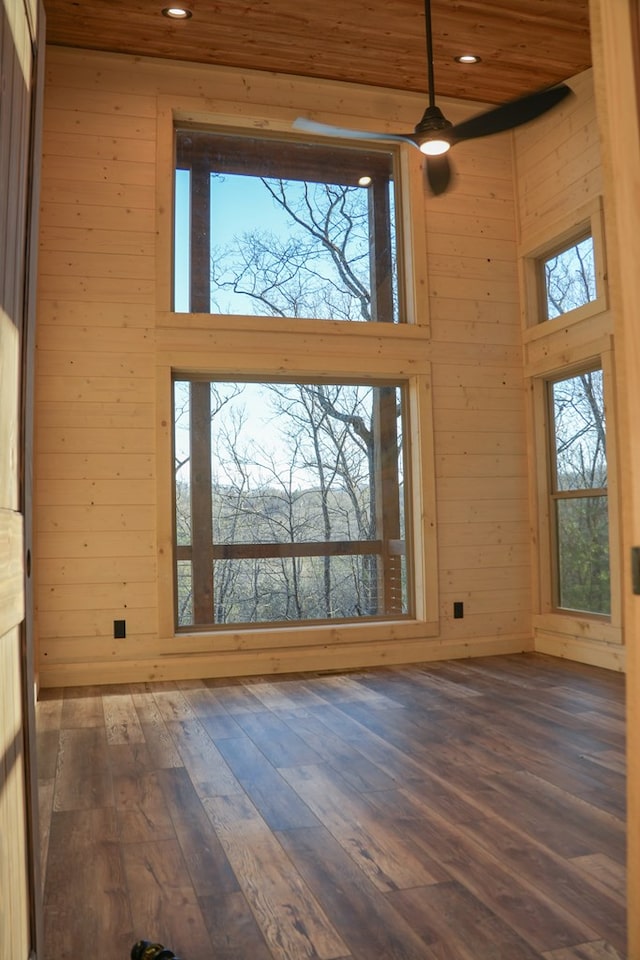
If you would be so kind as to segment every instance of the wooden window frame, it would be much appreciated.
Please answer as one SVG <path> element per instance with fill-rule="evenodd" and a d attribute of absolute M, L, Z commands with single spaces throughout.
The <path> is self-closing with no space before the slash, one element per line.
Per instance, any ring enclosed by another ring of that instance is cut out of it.
<path fill-rule="evenodd" d="M 524 339 L 526 343 L 550 336 L 584 320 L 609 310 L 609 300 L 606 267 L 606 255 L 604 233 L 604 217 L 601 197 L 585 205 L 570 220 L 556 223 L 540 242 L 535 242 L 519 253 L 522 273 L 521 281 L 524 307 Z M 579 307 L 553 318 L 548 317 L 546 307 L 547 296 L 544 278 L 544 262 L 554 255 L 568 249 L 588 236 L 593 240 L 596 295 L 594 299 Z"/>
<path fill-rule="evenodd" d="M 389 184 L 395 180 L 396 161 L 393 150 L 383 148 L 334 146 L 307 140 L 236 130 L 223 130 L 179 122 L 175 127 L 176 145 L 176 169 L 189 171 L 192 185 L 190 211 L 190 312 L 210 313 L 210 256 L 211 248 L 210 221 L 211 215 L 209 182 L 212 173 L 278 178 L 303 182 L 357 186 L 363 171 L 371 177 L 368 192 L 369 219 L 371 322 L 394 322 L 392 238 L 395 232 L 389 200 Z M 397 305 L 397 322 L 403 322 L 403 303 Z M 395 282 L 402 268 L 397 264 L 395 270 Z"/>
<path fill-rule="evenodd" d="M 190 313 L 172 312 L 172 281 L 174 146 L 174 126 L 186 122 L 238 131 L 290 134 L 292 120 L 298 114 L 275 104 L 266 105 L 257 118 L 250 103 L 236 103 L 231 116 L 227 100 L 160 96 L 158 100 L 158 158 L 157 173 L 158 247 L 167 269 L 157 273 L 156 349 L 159 470 L 157 488 L 158 562 L 158 625 L 161 649 L 197 656 L 216 652 L 233 664 L 239 656 L 272 657 L 281 664 L 280 648 L 300 650 L 285 662 L 306 663 L 304 650 L 336 647 L 348 651 L 337 655 L 345 664 L 360 643 L 377 650 L 382 660 L 420 659 L 423 641 L 439 635 L 438 558 L 436 531 L 435 466 L 431 396 L 430 338 L 423 175 L 418 152 L 393 145 L 398 175 L 395 192 L 398 256 L 403 268 L 398 282 L 405 323 L 375 323 Z M 286 628 L 236 629 L 176 634 L 172 542 L 172 379 L 175 373 L 195 371 L 211 378 L 267 379 L 278 374 L 292 380 L 359 378 L 363 377 L 403 384 L 407 394 L 411 437 L 407 439 L 407 501 L 411 515 L 406 532 L 411 544 L 415 589 L 413 616 L 407 619 L 368 622 L 295 625 Z M 391 642 L 398 652 L 384 652 Z"/>
<path fill-rule="evenodd" d="M 604 488 L 583 488 L 564 490 L 558 488 L 557 452 L 553 390 L 554 385 L 577 377 L 582 374 L 602 372 L 604 391 L 604 369 L 601 363 L 591 364 L 565 371 L 545 380 L 548 425 L 546 441 L 548 474 L 549 522 L 549 533 L 551 568 L 551 601 L 552 611 L 562 616 L 572 616 L 596 618 L 609 623 L 612 615 L 561 606 L 560 598 L 561 589 L 560 578 L 560 564 L 559 555 L 560 547 L 558 529 L 558 502 L 588 498 L 605 497 L 607 502 L 607 516 L 609 512 L 609 493 L 608 486 Z M 610 522 L 608 518 L 608 530 L 609 552 L 611 548 Z"/>
<path fill-rule="evenodd" d="M 533 522 L 533 585 L 534 605 L 533 626 L 537 649 L 556 652 L 560 649 L 579 649 L 588 657 L 589 641 L 615 647 L 623 644 L 619 507 L 617 472 L 617 432 L 615 394 L 615 364 L 612 333 L 613 321 L 609 306 L 603 204 L 602 198 L 598 197 L 574 211 L 572 216 L 557 221 L 519 250 L 522 299 L 522 319 L 525 379 L 529 388 L 527 392 L 531 488 L 530 503 Z M 548 445 L 549 417 L 547 382 L 569 377 L 575 372 L 598 366 L 603 370 L 608 429 L 607 438 L 610 574 L 611 578 L 611 614 L 609 618 L 558 609 L 555 600 L 552 575 L 554 545 L 551 537 L 550 482 Z M 538 261 L 586 232 L 593 235 L 597 298 L 584 306 L 553 319 L 540 322 L 541 312 Z M 603 662 L 610 656 L 605 652 Z"/>
<path fill-rule="evenodd" d="M 531 440 L 532 482 L 532 510 L 536 535 L 534 545 L 536 555 L 534 593 L 537 597 L 538 613 L 532 617 L 535 632 L 562 638 L 579 636 L 582 640 L 618 645 L 622 644 L 622 602 L 620 578 L 621 567 L 617 470 L 617 432 L 615 426 L 614 401 L 615 366 L 610 337 L 603 337 L 599 352 L 594 354 L 576 349 L 583 356 L 565 365 L 558 363 L 530 380 L 530 421 L 534 426 Z M 598 368 L 602 369 L 605 407 L 607 419 L 607 462 L 608 474 L 607 497 L 609 521 L 609 556 L 611 595 L 611 612 L 609 616 L 558 607 L 555 582 L 557 555 L 554 527 L 554 502 L 552 484 L 552 421 L 549 396 L 549 384 Z"/>
<path fill-rule="evenodd" d="M 398 458 L 385 457 L 382 451 L 396 445 L 397 426 L 396 389 L 402 392 L 402 440 L 410 435 L 406 384 L 391 384 L 380 381 L 352 381 L 353 385 L 380 388 L 373 400 L 373 427 L 376 438 L 374 463 L 375 483 L 376 538 L 370 540 L 251 542 L 216 543 L 212 532 L 212 450 L 211 446 L 209 388 L 212 383 L 230 382 L 181 373 L 173 379 L 190 382 L 190 441 L 192 468 L 191 518 L 192 536 L 190 545 L 178 544 L 175 531 L 173 546 L 176 598 L 179 561 L 190 561 L 192 570 L 193 624 L 180 626 L 176 612 L 175 631 L 179 633 L 200 630 L 219 630 L 237 626 L 248 629 L 277 625 L 275 621 L 250 621 L 216 622 L 212 570 L 217 560 L 357 556 L 374 556 L 378 558 L 377 589 L 379 612 L 368 615 L 278 622 L 280 626 L 290 626 L 292 622 L 302 625 L 321 622 L 338 623 L 411 619 L 414 605 L 413 568 L 411 561 L 411 536 L 402 537 L 398 469 Z M 408 610 L 403 612 L 402 596 L 397 587 L 401 579 L 401 563 L 404 556 L 406 564 L 405 588 Z M 407 497 L 402 495 L 406 529 L 410 531 L 412 525 Z M 286 383 L 293 382 L 277 378 L 268 383 Z M 403 474 L 407 475 L 403 443 Z"/>

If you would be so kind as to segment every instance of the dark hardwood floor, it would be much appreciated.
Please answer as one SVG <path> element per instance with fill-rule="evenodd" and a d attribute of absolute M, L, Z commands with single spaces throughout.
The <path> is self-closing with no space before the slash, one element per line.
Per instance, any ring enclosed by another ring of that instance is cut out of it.
<path fill-rule="evenodd" d="M 44 691 L 38 709 L 44 883 L 46 960 L 125 960 L 135 939 L 158 939 L 186 960 L 307 960 L 616 960 L 625 956 L 624 857 L 624 695 L 621 675 L 540 655 L 526 654 L 336 674 L 139 684 Z"/>

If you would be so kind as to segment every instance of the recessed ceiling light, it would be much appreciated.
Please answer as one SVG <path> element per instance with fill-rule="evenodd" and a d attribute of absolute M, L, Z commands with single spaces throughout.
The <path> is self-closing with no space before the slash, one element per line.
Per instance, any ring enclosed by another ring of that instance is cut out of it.
<path fill-rule="evenodd" d="M 362 175 L 358 180 L 358 185 L 362 187 L 369 186 L 372 182 L 372 178 L 367 175 Z"/>
<path fill-rule="evenodd" d="M 166 17 L 173 19 L 180 19 L 182 20 L 192 18 L 192 12 L 184 7 L 170 6 L 172 7 L 162 8 L 162 14 Z"/>
<path fill-rule="evenodd" d="M 454 57 L 454 61 L 464 64 L 473 64 L 481 62 L 481 57 L 476 55 L 468 54 L 466 55 L 461 55 Z"/>

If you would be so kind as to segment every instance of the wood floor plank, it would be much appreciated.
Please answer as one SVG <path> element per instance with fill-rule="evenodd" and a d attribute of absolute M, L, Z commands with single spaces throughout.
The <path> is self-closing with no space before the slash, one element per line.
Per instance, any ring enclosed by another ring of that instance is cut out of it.
<path fill-rule="evenodd" d="M 253 696 L 259 699 L 263 706 L 277 714 L 283 714 L 290 715 L 292 711 L 297 711 L 313 705 L 322 704 L 323 699 L 309 687 L 302 682 L 294 678 L 285 678 L 278 676 L 267 680 L 259 678 L 244 681 L 245 685 Z"/>
<path fill-rule="evenodd" d="M 162 943 L 170 947 L 176 954 L 189 960 L 211 960 L 213 952 L 205 921 L 178 843 L 175 838 L 161 841 L 123 844 L 121 848 L 132 913 L 136 926 L 136 939 L 145 939 Z"/>
<path fill-rule="evenodd" d="M 155 769 L 177 768 L 183 766 L 183 761 L 175 743 L 166 727 L 164 720 L 159 723 L 141 725 L 147 747 Z"/>
<path fill-rule="evenodd" d="M 368 804 L 325 766 L 290 767 L 282 771 L 284 777 L 371 881 L 381 891 L 426 885 L 437 882 L 437 877 L 430 873 L 423 861 L 417 858 L 409 845 L 396 835 L 389 825 L 380 822 Z"/>
<path fill-rule="evenodd" d="M 57 768 L 54 798 L 54 810 L 76 810 L 114 805 L 112 778 L 108 758 L 108 749 L 104 727 L 88 726 L 61 730 L 59 739 Z"/>
<path fill-rule="evenodd" d="M 422 938 L 391 905 L 386 897 L 363 874 L 351 858 L 323 826 L 309 830 L 293 830 L 279 834 L 280 841 L 297 869 L 319 900 L 349 948 L 352 956 L 358 960 L 378 960 L 439 960 Z"/>
<path fill-rule="evenodd" d="M 135 689 L 145 685 L 132 685 L 132 697 L 146 745 L 153 758 L 156 769 L 161 769 L 182 766 L 182 760 L 173 740 L 168 732 L 164 718 L 156 702 L 153 692 L 145 690 Z"/>
<path fill-rule="evenodd" d="M 505 922 L 494 914 L 459 883 L 450 881 L 428 887 L 395 892 L 387 898 L 423 939 L 431 945 L 439 960 L 537 960 L 540 955 Z"/>
<path fill-rule="evenodd" d="M 213 691 L 214 698 L 225 711 L 233 715 L 260 712 L 264 712 L 264 706 L 259 698 L 253 695 L 249 687 L 239 680 L 232 682 L 214 679 L 215 680 L 205 680 L 206 685 Z"/>
<path fill-rule="evenodd" d="M 498 853 L 502 859 L 519 877 L 540 889 L 558 905 L 587 927 L 591 927 L 623 953 L 626 948 L 626 912 L 618 901 L 596 881 L 584 876 L 569 862 L 500 818 L 489 818 L 481 824 L 466 824 L 459 827 L 463 832 L 494 855 Z"/>
<path fill-rule="evenodd" d="M 384 693 L 371 689 L 354 674 L 344 673 L 345 674 L 327 675 L 321 676 L 314 685 L 320 696 L 329 703 L 361 702 L 368 703 L 385 703 L 393 706 L 393 700 Z"/>
<path fill-rule="evenodd" d="M 200 797 L 211 796 L 241 794 L 243 790 L 218 749 L 197 719 L 167 722 L 167 728 L 175 744 L 197 792 Z"/>
<path fill-rule="evenodd" d="M 212 714 L 204 715 L 199 715 L 200 722 L 213 742 L 217 743 L 222 740 L 240 737 L 244 735 L 242 728 L 234 717 L 222 709 Z"/>
<path fill-rule="evenodd" d="M 388 771 L 364 757 L 352 743 L 337 736 L 328 730 L 316 716 L 296 714 L 287 721 L 296 732 L 321 760 L 339 773 L 350 786 L 359 791 L 369 791 L 391 789 L 396 785 L 397 781 Z"/>
<path fill-rule="evenodd" d="M 238 882 L 190 779 L 185 769 L 169 769 L 158 772 L 158 776 L 162 791 L 194 890 L 199 898 L 213 897 L 219 895 L 233 894 L 239 890 Z"/>
<path fill-rule="evenodd" d="M 189 705 L 195 716 L 201 719 L 205 717 L 226 714 L 225 708 L 215 696 L 214 692 L 202 681 L 178 681 L 178 687 L 182 695 Z"/>
<path fill-rule="evenodd" d="M 104 717 L 108 743 L 112 744 L 144 742 L 144 736 L 131 694 L 105 694 L 102 698 Z"/>
<path fill-rule="evenodd" d="M 52 820 L 44 898 L 44 960 L 59 960 L 64 957 L 79 957 L 89 955 L 96 960 L 111 960 L 115 956 L 127 957 L 135 937 L 129 903 L 129 893 L 122 866 L 117 819 L 114 808 L 54 812 Z"/>
<path fill-rule="evenodd" d="M 65 689 L 60 722 L 61 727 L 65 729 L 78 728 L 85 728 L 91 726 L 104 727 L 104 714 L 102 702 L 101 689 L 95 685 L 87 687 L 71 687 Z"/>
<path fill-rule="evenodd" d="M 249 737 L 244 736 L 220 741 L 218 747 L 227 764 L 262 816 L 272 830 L 289 829 L 296 827 L 315 827 L 318 821 L 309 808 L 283 778 L 280 772 L 272 766 L 258 747 Z"/>
<path fill-rule="evenodd" d="M 237 721 L 242 729 L 253 741 L 272 765 L 277 768 L 313 764 L 321 761 L 321 757 L 282 720 L 271 713 L 265 711 L 254 714 L 242 714 L 237 717 Z"/>
<path fill-rule="evenodd" d="M 127 744 L 118 745 L 120 770 L 113 771 L 113 781 L 114 795 L 120 831 L 120 839 L 122 843 L 138 843 L 157 840 L 173 839 L 175 835 L 173 825 L 155 772 L 136 765 L 132 748 Z"/>
<path fill-rule="evenodd" d="M 349 951 L 313 895 L 293 866 L 282 847 L 249 799 L 245 797 L 218 797 L 204 799 L 203 804 L 229 859 L 245 896 L 275 960 L 290 960 L 294 958 L 316 957 L 326 960 L 348 957 Z"/>
<path fill-rule="evenodd" d="M 156 702 L 154 694 L 152 690 L 147 689 L 148 684 L 130 684 L 131 696 L 141 725 L 149 724 L 164 723 L 164 718 Z"/>
<path fill-rule="evenodd" d="M 164 684 L 156 689 L 153 694 L 154 701 L 162 717 L 165 722 L 174 721 L 187 721 L 195 719 L 195 713 L 187 700 L 181 691 L 173 688 L 173 684 Z"/>
<path fill-rule="evenodd" d="M 200 898 L 200 904 L 212 945 L 212 960 L 273 960 L 273 956 L 263 936 L 244 896 L 241 892 L 222 894 L 218 893 Z"/>
<path fill-rule="evenodd" d="M 596 853 L 596 854 L 572 858 L 571 862 L 606 886 L 614 893 L 618 895 L 621 904 L 626 904 L 626 873 L 623 863 L 616 862 L 606 854 Z"/>
<path fill-rule="evenodd" d="M 623 821 L 578 797 L 558 788 L 528 771 L 517 771 L 511 776 L 502 775 L 491 780 L 491 784 L 494 789 L 493 812 L 507 818 L 517 816 L 518 824 L 539 840 L 543 840 L 549 848 L 564 857 L 571 858 L 598 853 L 607 853 L 620 863 L 624 863 L 626 851 L 626 833 Z M 498 803 L 495 794 L 502 794 L 504 802 Z"/>
<path fill-rule="evenodd" d="M 545 960 L 623 960 L 619 953 L 609 944 L 603 941 L 599 941 L 578 945 L 565 950 L 554 951 L 550 953 L 545 953 Z"/>
<path fill-rule="evenodd" d="M 36 719 L 38 732 L 43 732 L 51 729 L 55 729 L 59 730 L 61 725 L 64 691 L 59 689 L 46 689 L 40 691 L 38 701 L 36 705 Z"/>
<path fill-rule="evenodd" d="M 463 833 L 459 826 L 453 826 L 434 813 L 428 820 L 403 822 L 403 830 L 418 849 L 423 849 L 444 867 L 451 879 L 457 881 L 494 914 L 514 929 L 517 934 L 535 949 L 541 952 L 595 939 L 599 936 L 596 930 L 578 920 L 565 909 L 557 905 L 551 896 L 524 881 L 514 865 L 505 863 L 498 851 L 492 852 Z M 481 835 L 486 821 L 482 820 L 477 823 L 477 832 Z"/>
<path fill-rule="evenodd" d="M 59 728 L 41 728 L 38 726 L 36 737 L 36 746 L 38 777 L 43 780 L 51 780 L 55 778 L 56 772 L 58 749 L 60 734 Z"/>

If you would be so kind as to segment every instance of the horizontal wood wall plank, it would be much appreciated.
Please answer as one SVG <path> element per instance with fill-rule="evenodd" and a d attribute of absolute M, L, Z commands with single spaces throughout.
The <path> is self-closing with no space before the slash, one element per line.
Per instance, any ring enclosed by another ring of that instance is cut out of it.
<path fill-rule="evenodd" d="M 103 683 L 140 682 L 173 679 L 187 679 L 205 675 L 211 678 L 300 672 L 326 669 L 326 650 L 311 648 L 309 650 L 265 652 L 250 652 L 231 654 L 172 654 L 167 657 L 155 657 L 100 660 L 95 661 L 76 659 L 68 663 L 49 663 L 45 658 L 41 664 L 41 680 L 43 688 L 69 685 L 89 685 L 97 674 Z M 360 645 L 338 647 L 331 651 L 332 669 L 338 670 L 380 665 L 442 660 L 523 652 L 533 649 L 529 631 L 524 634 L 482 634 L 476 631 L 472 638 L 452 638 L 444 642 L 435 641 L 428 643 L 421 641 L 393 646 L 388 643 L 368 644 L 365 652 Z"/>

